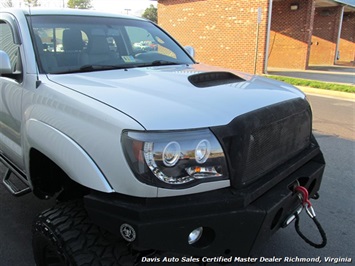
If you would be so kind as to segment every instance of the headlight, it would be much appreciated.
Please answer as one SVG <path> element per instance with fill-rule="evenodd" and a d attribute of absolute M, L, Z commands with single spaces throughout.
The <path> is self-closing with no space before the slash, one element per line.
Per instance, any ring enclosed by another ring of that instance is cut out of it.
<path fill-rule="evenodd" d="M 126 157 L 133 171 L 138 179 L 145 183 L 161 187 L 173 188 L 183 188 L 195 185 L 202 182 L 226 179 L 228 175 L 226 162 L 222 148 L 214 135 L 207 129 L 187 131 L 157 132 L 149 132 L 127 131 L 123 133 L 122 142 Z"/>

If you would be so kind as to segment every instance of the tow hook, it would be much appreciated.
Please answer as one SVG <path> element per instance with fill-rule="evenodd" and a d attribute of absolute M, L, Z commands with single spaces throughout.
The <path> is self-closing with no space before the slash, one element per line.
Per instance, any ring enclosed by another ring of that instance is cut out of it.
<path fill-rule="evenodd" d="M 299 185 L 294 188 L 294 192 L 296 193 L 299 198 L 301 202 L 301 206 L 296 210 L 294 214 L 290 215 L 284 222 L 282 227 L 286 227 L 287 226 L 294 220 L 295 220 L 295 227 L 296 231 L 301 238 L 307 243 L 312 246 L 316 248 L 321 248 L 325 247 L 327 243 L 327 239 L 326 234 L 316 217 L 316 214 L 312 205 L 309 199 L 309 195 L 308 190 L 304 187 Z M 322 242 L 319 244 L 315 243 L 307 238 L 301 231 L 299 227 L 299 221 L 300 219 L 299 214 L 303 211 L 301 210 L 305 209 L 307 213 L 307 214 L 312 220 L 315 224 L 322 238 Z M 318 199 L 320 194 L 316 193 L 315 192 L 315 195 L 311 198 Z"/>
<path fill-rule="evenodd" d="M 303 206 L 300 206 L 295 212 L 295 213 L 291 215 L 287 218 L 286 219 L 282 225 L 282 228 L 285 228 L 290 224 L 296 219 L 296 214 L 298 215 L 302 212 L 303 208 Z"/>

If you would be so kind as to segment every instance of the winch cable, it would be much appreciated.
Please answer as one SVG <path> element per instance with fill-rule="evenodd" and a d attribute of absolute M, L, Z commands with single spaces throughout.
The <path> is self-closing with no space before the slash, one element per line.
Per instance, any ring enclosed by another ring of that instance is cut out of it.
<path fill-rule="evenodd" d="M 300 199 L 301 199 L 303 207 L 304 207 L 308 215 L 313 221 L 318 229 L 322 239 L 322 242 L 319 244 L 316 243 L 307 238 L 300 230 L 299 223 L 300 218 L 298 213 L 296 211 L 295 216 L 295 227 L 296 231 L 301 238 L 307 243 L 312 246 L 319 249 L 325 247 L 327 243 L 327 237 L 325 232 L 318 220 L 317 220 L 315 212 L 310 201 L 309 200 L 309 195 L 308 191 L 305 187 L 301 186 L 297 186 L 295 189 L 295 192 L 298 193 Z"/>

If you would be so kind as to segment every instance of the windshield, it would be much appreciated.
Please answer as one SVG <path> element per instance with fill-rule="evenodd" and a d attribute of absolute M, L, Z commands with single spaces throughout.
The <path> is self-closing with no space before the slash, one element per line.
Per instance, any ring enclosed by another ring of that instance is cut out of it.
<path fill-rule="evenodd" d="M 33 39 L 35 44 L 37 57 L 39 61 L 40 73 L 51 73 L 55 74 L 81 72 L 135 67 L 152 66 L 175 64 L 190 64 L 194 62 L 179 45 L 160 29 L 151 22 L 131 19 L 121 18 L 78 16 L 32 16 L 29 24 L 33 27 Z"/>

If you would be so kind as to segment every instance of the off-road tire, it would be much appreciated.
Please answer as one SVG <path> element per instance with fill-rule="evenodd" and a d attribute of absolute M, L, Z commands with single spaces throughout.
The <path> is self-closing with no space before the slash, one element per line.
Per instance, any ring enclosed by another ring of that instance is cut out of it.
<path fill-rule="evenodd" d="M 112 265 L 123 266 L 135 265 L 135 258 L 124 240 L 113 235 L 92 223 L 85 210 L 81 201 L 75 201 L 73 202 L 60 203 L 53 207 L 45 211 L 38 216 L 34 222 L 32 231 L 33 235 L 32 243 L 35 261 L 37 266 L 61 265 L 66 266 L 81 266 L 85 265 L 96 266 Z"/>

